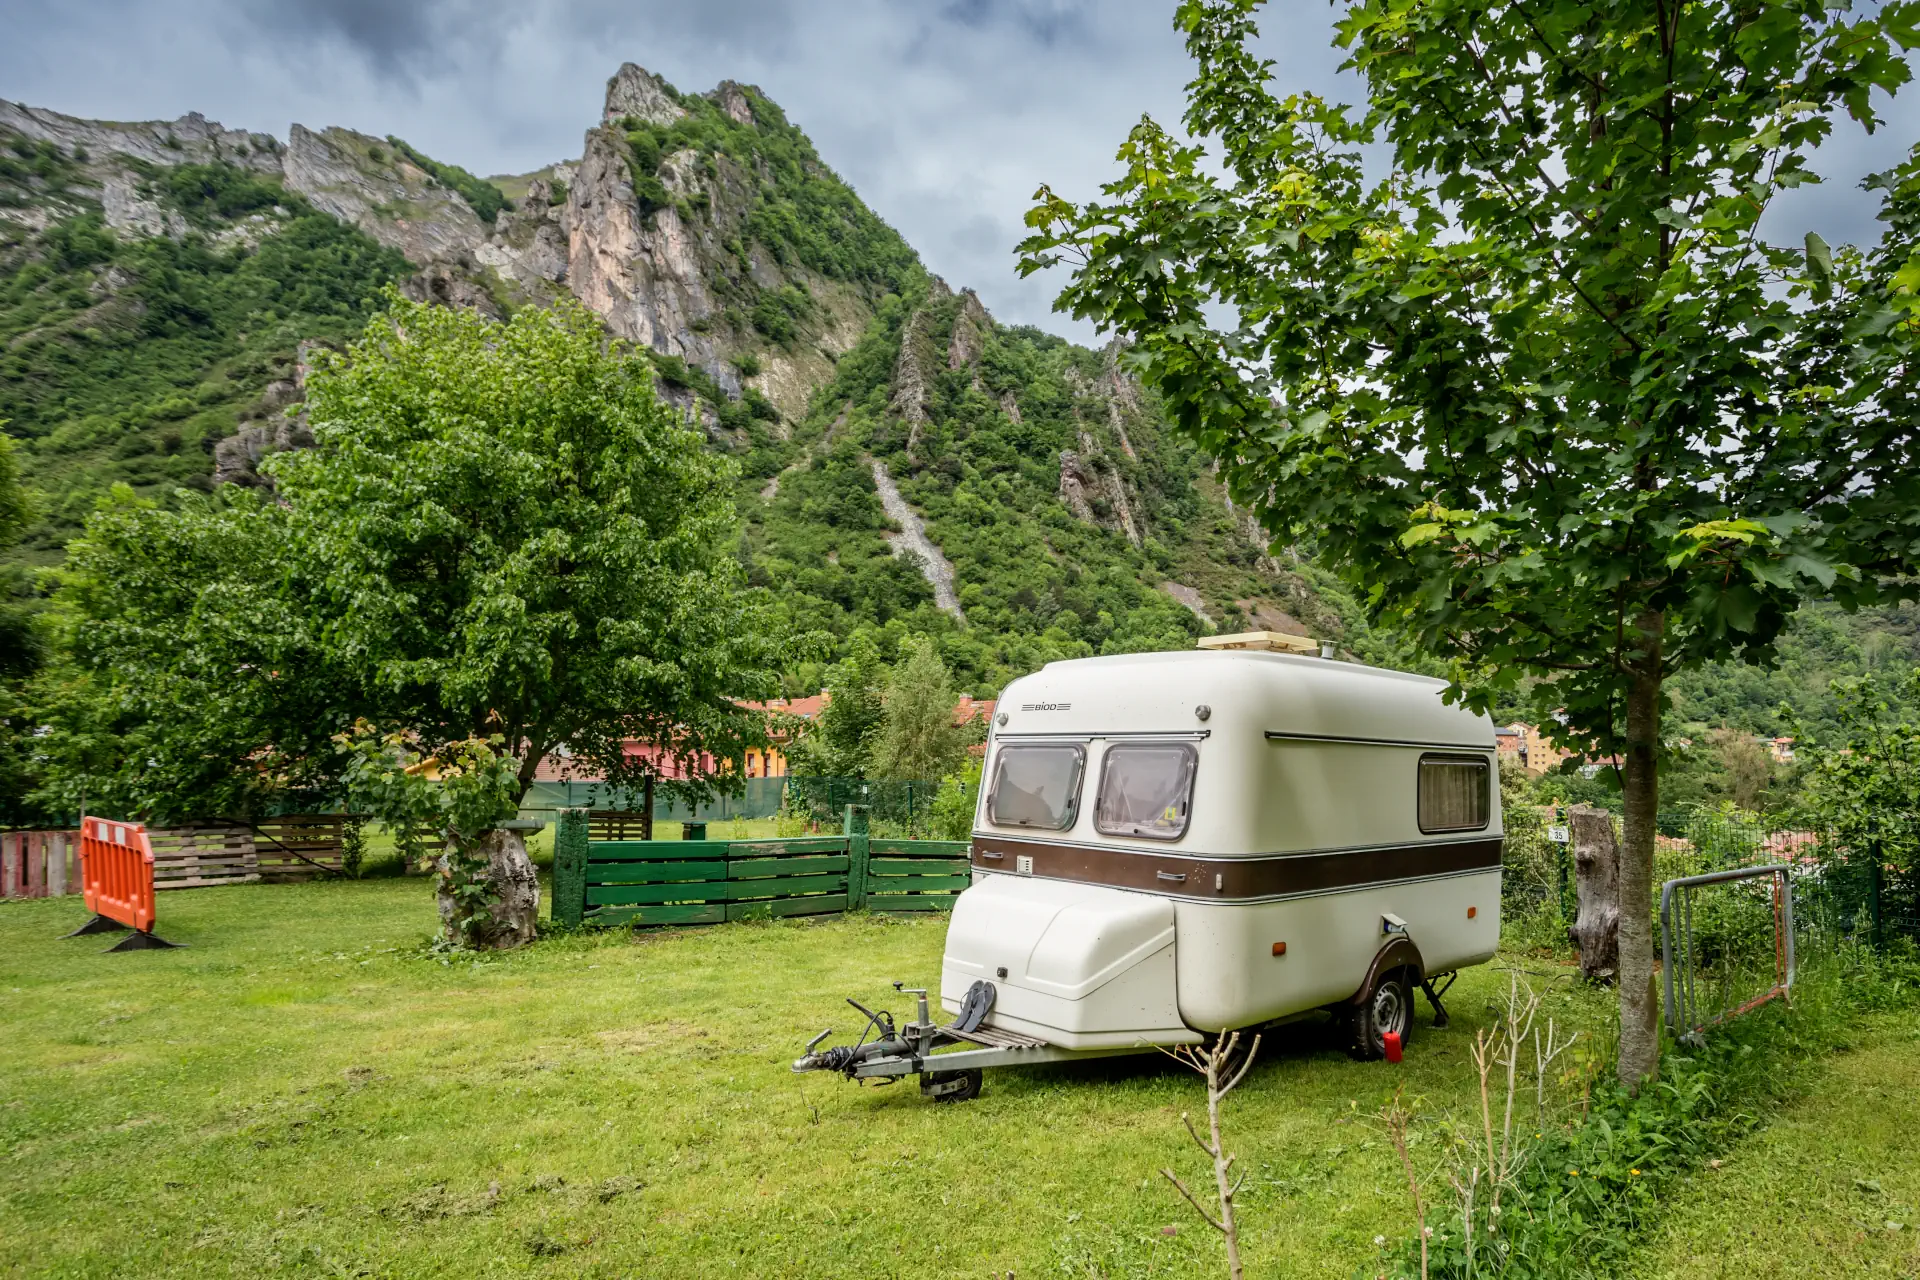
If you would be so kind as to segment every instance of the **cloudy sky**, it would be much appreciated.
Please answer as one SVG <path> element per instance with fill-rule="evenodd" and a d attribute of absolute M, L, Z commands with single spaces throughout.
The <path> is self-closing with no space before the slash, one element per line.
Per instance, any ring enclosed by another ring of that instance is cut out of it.
<path fill-rule="evenodd" d="M 170 119 L 194 109 L 227 125 L 286 134 L 290 122 L 398 134 L 428 153 L 482 174 L 523 172 L 579 153 L 582 132 L 597 118 L 606 79 L 622 60 L 637 61 L 686 90 L 706 90 L 724 78 L 757 84 L 811 135 L 823 156 L 954 285 L 973 285 L 998 318 L 1089 336 L 1048 311 L 1057 282 L 1017 280 L 1012 254 L 1033 189 L 1044 180 L 1068 195 L 1088 196 L 1111 171 L 1114 147 L 1143 112 L 1175 124 L 1190 68 L 1170 21 L 1174 0 L 155 0 L 0 0 L 0 97 L 98 119 Z M 1898 106 L 1892 126 L 1870 142 L 1846 125 L 1822 162 L 1833 181 L 1781 210 L 1775 229 L 1796 241 L 1809 224 L 1836 241 L 1873 236 L 1872 204 L 1853 184 L 1920 134 L 1920 88 Z M 1281 86 L 1355 97 L 1338 73 L 1325 0 L 1275 0 L 1265 16 L 1263 41 Z"/>

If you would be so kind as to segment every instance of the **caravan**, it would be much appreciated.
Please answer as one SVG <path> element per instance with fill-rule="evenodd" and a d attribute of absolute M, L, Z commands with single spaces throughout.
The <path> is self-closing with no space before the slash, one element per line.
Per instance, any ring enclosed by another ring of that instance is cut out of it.
<path fill-rule="evenodd" d="M 1275 650 L 1290 639 L 1262 634 L 1217 639 L 1205 650 L 1059 661 L 1008 686 L 990 734 L 971 848 L 972 884 L 955 902 L 938 993 L 953 1022 L 935 1025 L 921 993 L 919 1019 L 896 1030 L 889 1015 L 868 1013 L 875 1041 L 805 1055 L 795 1069 L 838 1069 L 853 1077 L 919 1074 L 933 1097 L 971 1097 L 983 1066 L 1139 1051 L 1328 1010 L 1341 1020 L 1352 1052 L 1371 1058 L 1412 1034 L 1415 991 L 1425 991 L 1442 1026 L 1446 975 L 1492 958 L 1499 941 L 1502 831 L 1493 728 L 1487 717 L 1444 702 L 1441 680 Z"/>

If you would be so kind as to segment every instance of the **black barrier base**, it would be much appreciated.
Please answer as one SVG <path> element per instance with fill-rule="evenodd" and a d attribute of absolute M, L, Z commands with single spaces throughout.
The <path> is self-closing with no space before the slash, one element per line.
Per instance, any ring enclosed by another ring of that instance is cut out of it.
<path fill-rule="evenodd" d="M 136 930 L 114 946 L 106 949 L 106 953 L 110 953 L 151 949 L 176 949 L 186 945 L 168 942 L 149 932 Z"/>
<path fill-rule="evenodd" d="M 104 933 L 126 931 L 127 926 L 103 916 L 96 914 L 90 921 L 63 937 L 67 938 Z"/>

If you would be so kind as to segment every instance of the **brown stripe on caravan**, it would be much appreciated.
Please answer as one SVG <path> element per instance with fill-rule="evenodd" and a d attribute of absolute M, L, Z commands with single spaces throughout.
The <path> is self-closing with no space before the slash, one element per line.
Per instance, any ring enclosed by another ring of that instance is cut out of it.
<path fill-rule="evenodd" d="M 1176 896 L 1224 900 L 1269 898 L 1328 892 L 1384 883 L 1499 868 L 1503 840 L 1499 837 L 1467 841 L 1431 842 L 1327 853 L 1304 853 L 1245 858 L 1199 858 L 1137 850 L 976 836 L 971 845 L 971 865 L 978 870 L 1016 872 L 1022 859 L 1031 859 L 1031 875 Z"/>

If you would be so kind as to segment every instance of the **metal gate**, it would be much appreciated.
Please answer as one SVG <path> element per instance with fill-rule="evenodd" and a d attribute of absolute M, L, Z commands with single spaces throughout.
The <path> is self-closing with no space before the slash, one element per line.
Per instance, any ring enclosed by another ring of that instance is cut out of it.
<path fill-rule="evenodd" d="M 1669 1031 L 1682 1041 L 1699 1044 L 1707 1028 L 1773 1000 L 1789 998 L 1796 971 L 1791 868 L 1783 863 L 1676 878 L 1663 883 L 1660 906 L 1666 1023 Z M 1741 975 L 1731 967 L 1711 975 L 1717 980 L 1710 985 L 1702 969 L 1711 967 L 1712 957 L 1704 956 L 1696 926 L 1695 890 L 1703 886 L 1764 878 L 1770 881 L 1773 964 L 1772 983 L 1760 993 L 1741 1000 L 1733 987 Z"/>

